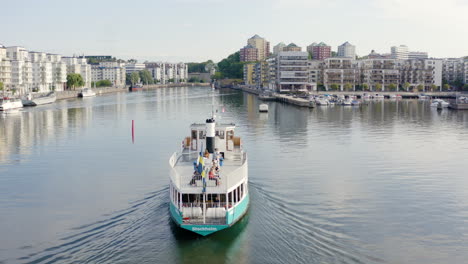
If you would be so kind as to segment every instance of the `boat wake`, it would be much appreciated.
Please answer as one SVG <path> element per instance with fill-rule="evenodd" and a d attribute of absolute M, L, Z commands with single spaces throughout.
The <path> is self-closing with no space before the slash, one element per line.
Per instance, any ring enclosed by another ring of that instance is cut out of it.
<path fill-rule="evenodd" d="M 69 235 L 63 237 L 57 245 L 46 247 L 40 250 L 36 250 L 41 246 L 25 247 L 21 250 L 25 250 L 33 248 L 37 251 L 16 259 L 13 263 L 75 263 L 114 263 L 125 255 L 126 250 L 130 250 L 134 247 L 138 245 L 140 240 L 144 240 L 149 228 L 160 225 L 166 225 L 169 218 L 168 213 L 160 214 L 166 211 L 168 205 L 167 196 L 168 188 L 165 188 L 149 194 L 144 198 L 134 202 L 127 208 L 104 216 L 107 218 L 95 222 L 77 227 L 71 230 Z"/>
<path fill-rule="evenodd" d="M 254 227 L 262 229 L 255 233 L 265 236 L 257 239 L 267 242 L 261 250 L 267 250 L 269 253 L 264 255 L 272 259 L 266 259 L 265 263 L 279 262 L 310 263 L 383 263 L 384 261 L 371 255 L 365 250 L 358 247 L 359 243 L 356 239 L 342 232 L 339 227 L 339 224 L 330 222 L 323 216 L 318 213 L 314 213 L 313 206 L 319 206 L 318 204 L 289 200 L 274 191 L 254 182 L 252 180 L 250 184 L 252 193 L 252 212 L 265 218 L 261 221 L 251 221 L 252 225 L 256 223 L 261 223 Z"/>

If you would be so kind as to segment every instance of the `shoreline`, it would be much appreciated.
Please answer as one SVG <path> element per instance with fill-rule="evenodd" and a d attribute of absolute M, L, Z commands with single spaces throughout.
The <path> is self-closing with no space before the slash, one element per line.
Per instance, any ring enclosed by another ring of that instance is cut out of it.
<path fill-rule="evenodd" d="M 144 85 L 142 90 L 149 90 L 163 88 L 179 87 L 202 86 L 210 86 L 210 83 L 180 83 L 176 84 L 162 84 Z M 110 87 L 92 88 L 97 95 L 104 94 L 120 92 L 129 92 L 129 86 L 122 86 L 118 87 Z M 81 91 L 81 87 L 79 90 L 68 90 L 55 92 L 56 94 L 57 100 L 76 98 L 78 97 L 78 93 Z"/>
<path fill-rule="evenodd" d="M 448 99 L 456 99 L 458 94 L 461 92 L 426 92 L 386 91 L 374 92 L 376 91 L 315 91 L 312 95 L 322 95 L 326 94 L 335 95 L 348 95 L 362 97 L 363 94 L 379 94 L 384 95 L 385 98 L 389 98 L 393 95 L 401 95 L 403 99 L 417 99 L 419 95 L 423 94 L 429 96 L 433 98 Z M 286 103 L 297 106 L 301 107 L 305 107 L 312 108 L 316 106 L 308 100 L 300 98 L 296 98 L 287 94 L 282 94 L 276 93 L 268 99 L 259 99 L 262 100 L 269 100 Z M 243 86 L 232 86 L 228 87 L 220 87 L 223 88 L 227 88 L 241 91 L 259 96 L 263 91 L 263 90 L 251 88 Z M 460 110 L 468 109 L 468 106 L 459 104 L 455 104 L 449 108 Z"/>

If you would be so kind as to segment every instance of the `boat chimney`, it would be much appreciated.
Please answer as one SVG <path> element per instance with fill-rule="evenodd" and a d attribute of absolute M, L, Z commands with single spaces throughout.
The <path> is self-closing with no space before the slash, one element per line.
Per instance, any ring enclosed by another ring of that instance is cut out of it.
<path fill-rule="evenodd" d="M 211 118 L 206 120 L 206 147 L 209 153 L 214 153 L 215 145 L 215 122 L 214 118 Z"/>

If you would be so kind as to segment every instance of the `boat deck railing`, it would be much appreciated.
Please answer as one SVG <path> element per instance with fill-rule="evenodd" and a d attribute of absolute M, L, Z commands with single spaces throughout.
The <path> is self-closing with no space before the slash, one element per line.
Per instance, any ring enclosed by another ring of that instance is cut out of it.
<path fill-rule="evenodd" d="M 170 171 L 171 177 L 175 185 L 178 186 L 181 192 L 201 192 L 204 186 L 207 192 L 212 192 L 221 193 L 225 192 L 244 179 L 247 174 L 247 154 L 244 152 L 238 152 L 230 153 L 226 155 L 227 158 L 223 166 L 220 166 L 220 172 L 214 177 L 210 179 L 207 174 L 205 181 L 206 181 L 206 185 L 204 185 L 202 177 L 198 174 L 194 174 L 193 163 L 198 157 L 198 152 L 184 153 L 180 154 L 176 152 L 171 157 L 169 163 L 173 169 Z M 174 169 L 174 167 L 179 166 L 185 167 L 185 169 Z M 210 167 L 212 163 L 207 163 L 204 165 Z"/>

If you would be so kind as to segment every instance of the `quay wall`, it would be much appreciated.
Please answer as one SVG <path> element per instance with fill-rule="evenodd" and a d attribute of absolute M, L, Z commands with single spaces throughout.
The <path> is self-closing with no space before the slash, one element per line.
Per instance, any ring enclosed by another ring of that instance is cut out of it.
<path fill-rule="evenodd" d="M 181 83 L 179 84 L 165 84 L 145 85 L 144 84 L 143 89 L 154 89 L 174 87 L 206 86 L 210 86 L 210 84 L 208 83 Z M 97 95 L 102 94 L 120 92 L 125 92 L 129 91 L 128 86 L 121 86 L 117 87 L 105 87 L 93 88 L 93 90 Z M 72 90 L 60 91 L 56 92 L 57 101 L 58 100 L 63 99 L 76 98 L 81 90 L 82 89 L 75 89 L 77 90 Z"/>

